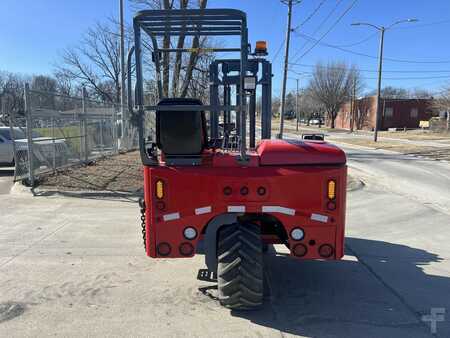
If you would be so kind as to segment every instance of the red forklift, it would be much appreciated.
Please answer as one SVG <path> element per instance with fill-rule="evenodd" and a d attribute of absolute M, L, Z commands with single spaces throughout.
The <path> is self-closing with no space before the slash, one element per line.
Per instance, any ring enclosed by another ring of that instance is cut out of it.
<path fill-rule="evenodd" d="M 231 309 L 253 309 L 263 304 L 263 255 L 270 244 L 285 244 L 294 259 L 340 260 L 344 253 L 344 234 L 346 199 L 346 157 L 343 151 L 313 135 L 303 140 L 271 140 L 271 63 L 264 58 L 267 54 L 265 42 L 258 41 L 253 52 L 248 42 L 246 16 L 242 11 L 230 9 L 181 10 L 146 10 L 137 13 L 134 18 L 135 46 L 129 54 L 129 61 L 134 51 L 136 78 L 134 106 L 129 92 L 129 105 L 136 117 L 139 131 L 140 152 L 144 169 L 144 199 L 140 201 L 142 215 L 144 243 L 147 255 L 153 258 L 188 258 L 200 253 L 204 254 L 208 271 L 217 278 L 219 300 L 222 305 Z M 199 53 L 204 50 L 188 48 L 160 48 L 157 43 L 165 36 L 180 36 L 226 36 L 238 41 L 236 46 L 220 48 L 207 48 L 207 52 L 229 53 L 238 57 L 214 60 L 209 67 L 209 101 L 206 105 L 197 98 L 174 98 L 162 97 L 161 60 L 164 53 L 180 52 Z M 148 106 L 144 90 L 143 53 L 150 49 L 156 77 L 149 78 L 156 83 L 160 101 Z M 260 127 L 256 122 L 256 92 L 261 96 Z M 143 48 L 143 34 L 151 48 Z M 131 85 L 131 68 L 127 77 Z"/>

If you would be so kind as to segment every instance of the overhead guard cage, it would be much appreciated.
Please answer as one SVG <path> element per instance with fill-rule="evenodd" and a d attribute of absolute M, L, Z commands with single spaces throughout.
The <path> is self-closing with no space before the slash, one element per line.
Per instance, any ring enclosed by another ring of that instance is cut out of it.
<path fill-rule="evenodd" d="M 147 10 L 138 12 L 134 18 L 136 73 L 136 100 L 135 104 L 138 110 L 138 120 L 141 155 L 144 165 L 156 165 L 155 160 L 149 157 L 145 148 L 143 120 L 145 111 L 208 111 L 212 114 L 216 114 L 222 110 L 233 110 L 239 113 L 239 125 L 241 141 L 240 152 L 240 160 L 246 162 L 246 101 L 244 93 L 244 78 L 246 73 L 248 58 L 248 36 L 246 16 L 242 11 L 230 9 L 182 9 L 180 10 Z M 197 52 L 202 51 L 189 48 L 158 48 L 158 38 L 172 36 L 240 36 L 240 46 L 232 48 L 206 48 L 208 52 L 240 52 L 239 97 L 243 98 L 235 106 L 214 104 L 206 105 L 181 105 L 159 106 L 144 106 L 144 97 L 142 63 L 142 47 L 141 34 L 142 30 L 151 38 L 155 66 L 157 87 L 159 99 L 163 99 L 163 94 L 161 78 L 161 62 L 160 57 L 161 53 L 176 52 Z"/>

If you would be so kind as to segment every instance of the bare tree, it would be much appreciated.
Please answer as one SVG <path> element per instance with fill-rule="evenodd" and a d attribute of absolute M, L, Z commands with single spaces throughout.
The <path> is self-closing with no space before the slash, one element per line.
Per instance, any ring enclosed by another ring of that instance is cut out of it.
<path fill-rule="evenodd" d="M 310 90 L 307 89 L 300 93 L 299 100 L 299 106 L 300 115 L 304 117 L 307 121 L 308 126 L 311 119 L 315 117 L 321 117 L 324 111 L 323 105 L 315 99 Z"/>
<path fill-rule="evenodd" d="M 119 36 L 114 32 L 116 25 L 115 21 L 110 18 L 109 23 L 97 23 L 93 28 L 89 28 L 78 46 L 65 49 L 61 56 L 61 60 L 57 67 L 56 73 L 60 79 L 65 78 L 65 82 L 71 81 L 87 87 L 98 97 L 106 101 L 117 103 L 120 102 L 120 69 Z"/>
<path fill-rule="evenodd" d="M 182 52 L 176 52 L 174 57 L 170 57 L 169 53 L 163 53 L 162 62 L 162 82 L 163 96 L 170 96 L 174 97 L 178 96 L 185 97 L 194 93 L 198 93 L 199 87 L 203 86 L 208 82 L 208 78 L 204 76 L 205 72 L 204 67 L 199 66 L 203 61 L 202 57 L 206 53 L 201 49 L 206 47 L 209 42 L 206 38 L 202 38 L 198 35 L 188 39 L 182 32 L 176 42 L 176 48 L 183 49 L 188 43 L 194 51 L 190 53 L 189 57 L 184 57 Z M 203 9 L 207 7 L 207 0 L 199 0 L 195 2 L 191 0 L 180 0 L 177 2 L 174 0 L 132 0 L 136 8 L 140 9 L 145 8 L 170 10 L 175 9 L 198 8 Z M 170 37 L 164 36 L 161 40 L 163 48 L 169 48 L 173 42 Z M 199 83 L 199 79 L 205 79 L 205 82 Z M 211 55 L 206 55 L 208 59 Z M 170 84 L 170 75 L 172 75 Z"/>
<path fill-rule="evenodd" d="M 356 129 L 360 130 L 369 127 L 369 121 L 368 119 L 370 110 L 372 106 L 372 98 L 370 97 L 366 97 L 364 98 L 356 101 L 354 109 L 355 110 L 354 115 L 355 113 L 355 125 Z"/>
<path fill-rule="evenodd" d="M 417 88 L 413 88 L 415 89 L 410 90 L 409 97 L 415 99 L 432 99 L 433 97 L 432 93 L 425 89 Z"/>
<path fill-rule="evenodd" d="M 57 81 L 52 77 L 44 75 L 38 75 L 33 77 L 31 85 L 31 89 L 46 92 L 52 93 L 56 92 L 57 86 Z"/>
<path fill-rule="evenodd" d="M 33 76 L 31 84 L 32 95 L 29 96 L 33 106 L 36 106 L 49 109 L 56 109 L 55 104 L 55 94 L 57 90 L 57 81 L 52 77 L 44 75 L 40 75 L 36 76 Z"/>
<path fill-rule="evenodd" d="M 440 111 L 444 111 L 446 114 L 446 130 L 450 132 L 450 86 L 448 86 L 442 90 L 439 94 L 433 101 L 433 103 L 432 107 L 437 110 Z"/>
<path fill-rule="evenodd" d="M 401 88 L 399 87 L 387 86 L 381 89 L 381 97 L 384 99 L 405 99 L 410 97 L 410 94 L 407 89 Z M 376 90 L 372 90 L 368 95 L 371 96 L 375 96 L 376 94 Z"/>
<path fill-rule="evenodd" d="M 28 77 L 19 74 L 7 72 L 0 72 L 0 98 L 3 102 L 4 116 L 5 119 L 8 119 L 9 114 L 13 112 L 19 115 L 24 115 L 24 84 L 30 80 Z"/>
<path fill-rule="evenodd" d="M 345 102 L 349 100 L 351 93 L 352 82 L 355 75 L 353 70 L 348 68 L 346 64 L 341 62 L 334 63 L 330 63 L 326 67 L 319 63 L 317 64 L 309 85 L 309 90 L 313 98 L 322 104 L 324 108 L 331 125 L 331 129 L 335 127 L 335 119 L 340 108 Z"/>

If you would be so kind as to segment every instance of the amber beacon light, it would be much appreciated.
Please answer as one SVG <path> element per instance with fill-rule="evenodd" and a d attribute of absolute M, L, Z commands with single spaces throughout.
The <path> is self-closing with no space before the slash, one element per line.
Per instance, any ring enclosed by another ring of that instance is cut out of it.
<path fill-rule="evenodd" d="M 265 41 L 256 41 L 255 50 L 255 54 L 260 55 L 267 55 L 267 42 Z"/>

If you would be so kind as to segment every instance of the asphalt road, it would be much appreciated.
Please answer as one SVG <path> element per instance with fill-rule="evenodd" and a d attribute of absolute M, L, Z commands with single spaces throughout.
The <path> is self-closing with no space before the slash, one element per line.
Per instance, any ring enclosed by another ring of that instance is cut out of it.
<path fill-rule="evenodd" d="M 431 337 L 429 318 L 430 312 L 446 309 L 445 320 L 437 322 L 437 336 L 450 337 L 450 229 L 450 217 L 444 205 L 450 194 L 448 173 L 450 168 L 448 164 L 411 158 L 404 159 L 390 153 L 346 148 L 351 169 L 364 180 L 365 188 L 349 193 L 348 200 L 346 258 L 339 262 L 300 262 L 273 251 L 266 256 L 267 294 L 264 307 L 258 312 L 232 312 L 220 307 L 215 299 L 214 283 L 197 281 L 197 272 L 204 267 L 202 255 L 192 259 L 166 260 L 151 260 L 144 256 L 139 228 L 138 209 L 134 202 L 123 200 L 88 199 L 0 195 L 0 336 L 165 336 L 274 337 L 295 335 L 309 337 Z"/>

